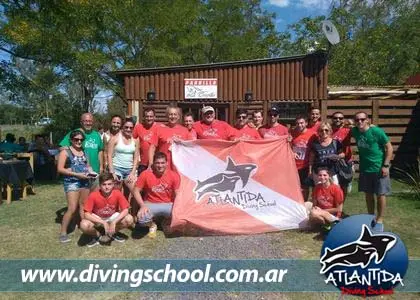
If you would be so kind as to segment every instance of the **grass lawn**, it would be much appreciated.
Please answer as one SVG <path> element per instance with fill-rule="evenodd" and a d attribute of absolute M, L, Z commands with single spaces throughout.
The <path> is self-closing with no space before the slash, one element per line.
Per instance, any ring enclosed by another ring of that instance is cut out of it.
<path fill-rule="evenodd" d="M 161 250 L 168 246 L 168 240 L 160 230 L 156 239 L 152 240 L 142 236 L 134 235 L 129 230 L 123 231 L 130 238 L 123 244 L 114 243 L 109 247 L 104 246 L 91 248 L 77 245 L 84 242 L 78 229 L 71 234 L 72 242 L 63 245 L 58 242 L 59 225 L 56 221 L 56 212 L 66 207 L 62 184 L 58 183 L 38 184 L 36 188 L 36 194 L 22 201 L 13 201 L 11 205 L 4 204 L 0 206 L 0 259 L 37 258 L 82 258 L 86 259 L 97 258 L 156 258 L 155 254 L 158 249 Z M 410 258 L 420 258 L 420 223 L 418 219 L 420 208 L 420 202 L 412 200 L 411 196 L 403 191 L 407 188 L 393 181 L 394 194 L 388 198 L 385 222 L 385 230 L 393 232 L 400 235 L 408 250 Z M 281 249 L 283 258 L 309 258 L 318 259 L 322 241 L 315 232 L 285 231 L 265 235 L 271 237 L 268 241 Z M 270 294 L 224 293 L 220 299 L 257 299 L 337 299 L 337 294 L 327 294 L 317 295 L 307 294 L 303 297 L 299 294 Z M 142 298 L 141 294 L 127 293 L 88 294 L 84 293 L 67 293 L 63 294 L 47 293 L 35 293 L 36 298 L 74 299 L 89 298 L 120 299 Z M 363 194 L 353 192 L 346 201 L 344 209 L 347 214 L 357 214 L 367 212 Z M 15 299 L 32 299 L 35 294 L 14 293 L 0 294 L 0 298 Z M 197 256 L 185 249 L 186 257 L 210 258 L 205 255 Z M 404 294 L 403 299 L 418 299 L 419 294 Z M 175 294 L 166 293 L 164 298 L 171 299 L 177 298 Z M 200 237 L 190 237 L 191 241 L 199 243 Z M 144 295 L 144 299 L 160 299 L 160 296 L 152 297 Z M 195 299 L 193 294 L 178 299 Z M 393 299 L 402 294 L 398 294 L 385 299 Z M 357 185 L 352 189 L 357 192 Z M 257 258 L 251 254 L 250 258 Z"/>

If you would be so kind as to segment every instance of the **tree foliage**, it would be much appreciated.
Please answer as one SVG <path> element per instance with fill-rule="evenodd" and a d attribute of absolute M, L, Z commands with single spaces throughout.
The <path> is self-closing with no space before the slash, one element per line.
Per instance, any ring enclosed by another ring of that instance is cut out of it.
<path fill-rule="evenodd" d="M 343 85 L 395 85 L 402 84 L 407 77 L 420 72 L 420 2 L 403 0 L 375 0 L 371 1 L 349 0 L 337 1 L 331 11 L 329 17 L 337 27 L 342 41 L 337 45 L 331 47 L 330 54 L 329 83 Z M 329 47 L 325 38 L 321 34 L 319 29 L 324 16 L 311 18 L 307 17 L 289 27 L 289 36 L 294 36 L 284 49 L 289 53 L 305 53 L 310 46 L 317 49 Z"/>
<path fill-rule="evenodd" d="M 12 66 L 13 72 L 4 72 L 5 76 L 14 82 L 17 73 L 32 88 L 40 87 L 45 90 L 45 94 L 62 94 L 63 86 L 70 84 L 79 84 L 82 92 L 75 95 L 82 104 L 84 110 L 92 110 L 94 96 L 102 89 L 112 89 L 118 95 L 120 89 L 108 72 L 122 68 L 133 68 L 205 63 L 266 57 L 276 54 L 278 41 L 271 15 L 261 9 L 259 0 L 213 0 L 205 1 L 193 0 L 189 1 L 141 0 L 122 1 L 116 0 L 29 0 L 25 1 L 3 0 L 0 49 L 17 58 L 29 60 L 34 67 L 29 77 L 21 72 L 16 64 Z M 48 82 L 47 86 L 41 83 L 36 80 Z M 16 90 L 18 86 L 14 85 L 12 89 Z"/>

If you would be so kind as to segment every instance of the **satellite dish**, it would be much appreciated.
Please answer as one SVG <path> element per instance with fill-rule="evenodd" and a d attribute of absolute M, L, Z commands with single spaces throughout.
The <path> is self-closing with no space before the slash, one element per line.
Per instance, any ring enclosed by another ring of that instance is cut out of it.
<path fill-rule="evenodd" d="M 326 21 L 322 21 L 322 30 L 324 34 L 328 40 L 332 45 L 338 44 L 340 41 L 339 33 L 338 32 L 336 28 L 332 22 L 328 20 L 324 20 Z"/>

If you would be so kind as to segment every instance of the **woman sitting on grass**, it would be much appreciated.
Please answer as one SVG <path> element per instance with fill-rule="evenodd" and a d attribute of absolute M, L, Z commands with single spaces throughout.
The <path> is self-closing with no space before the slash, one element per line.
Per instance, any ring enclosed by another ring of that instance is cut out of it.
<path fill-rule="evenodd" d="M 90 183 L 88 174 L 93 173 L 88 163 L 87 158 L 83 150 L 82 145 L 84 138 L 83 132 L 79 130 L 74 130 L 70 135 L 71 146 L 61 151 L 58 158 L 57 171 L 58 173 L 64 175 L 64 190 L 66 195 L 68 206 L 67 210 L 63 217 L 59 239 L 60 243 L 65 243 L 71 241 L 67 234 L 67 228 L 78 207 L 82 210 L 79 217 L 83 217 L 83 204 L 89 193 Z"/>
<path fill-rule="evenodd" d="M 322 167 L 318 169 L 317 175 L 319 184 L 314 187 L 312 194 L 312 203 L 306 201 L 306 205 L 310 212 L 309 219 L 312 224 L 325 225 L 327 226 L 338 221 L 341 217 L 344 198 L 343 193 L 340 186 L 332 183 L 331 177 L 328 168 Z"/>

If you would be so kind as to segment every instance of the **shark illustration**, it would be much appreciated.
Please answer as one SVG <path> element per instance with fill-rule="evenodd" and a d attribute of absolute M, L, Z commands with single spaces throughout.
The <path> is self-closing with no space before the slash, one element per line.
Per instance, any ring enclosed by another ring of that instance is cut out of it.
<path fill-rule="evenodd" d="M 204 189 L 200 191 L 196 192 L 198 193 L 198 201 L 203 196 L 208 193 L 219 193 L 228 191 L 233 192 L 234 189 L 237 182 L 240 178 L 239 176 L 229 177 L 222 175 L 221 181 L 211 185 L 209 185 Z"/>
<path fill-rule="evenodd" d="M 225 183 L 227 179 L 236 178 L 237 176 L 238 180 L 241 180 L 242 185 L 242 189 L 247 184 L 251 175 L 251 172 L 257 168 L 257 165 L 253 164 L 235 164 L 232 158 L 228 156 L 227 161 L 227 165 L 226 170 L 222 172 L 212 176 L 203 181 L 197 180 L 196 186 L 194 190 L 198 195 L 197 201 L 204 195 L 203 191 L 216 190 L 221 190 L 218 186 L 221 182 Z"/>
<path fill-rule="evenodd" d="M 397 240 L 394 236 L 382 233 L 380 234 L 372 234 L 368 226 L 363 225 L 360 237 L 356 240 L 350 243 L 348 243 L 334 249 L 326 248 L 324 253 L 320 260 L 322 267 L 320 273 L 323 274 L 333 267 L 338 265 L 349 266 L 360 266 L 364 268 L 369 264 L 371 259 L 375 256 L 375 263 L 378 264 L 383 260 L 387 252 L 396 244 Z"/>

